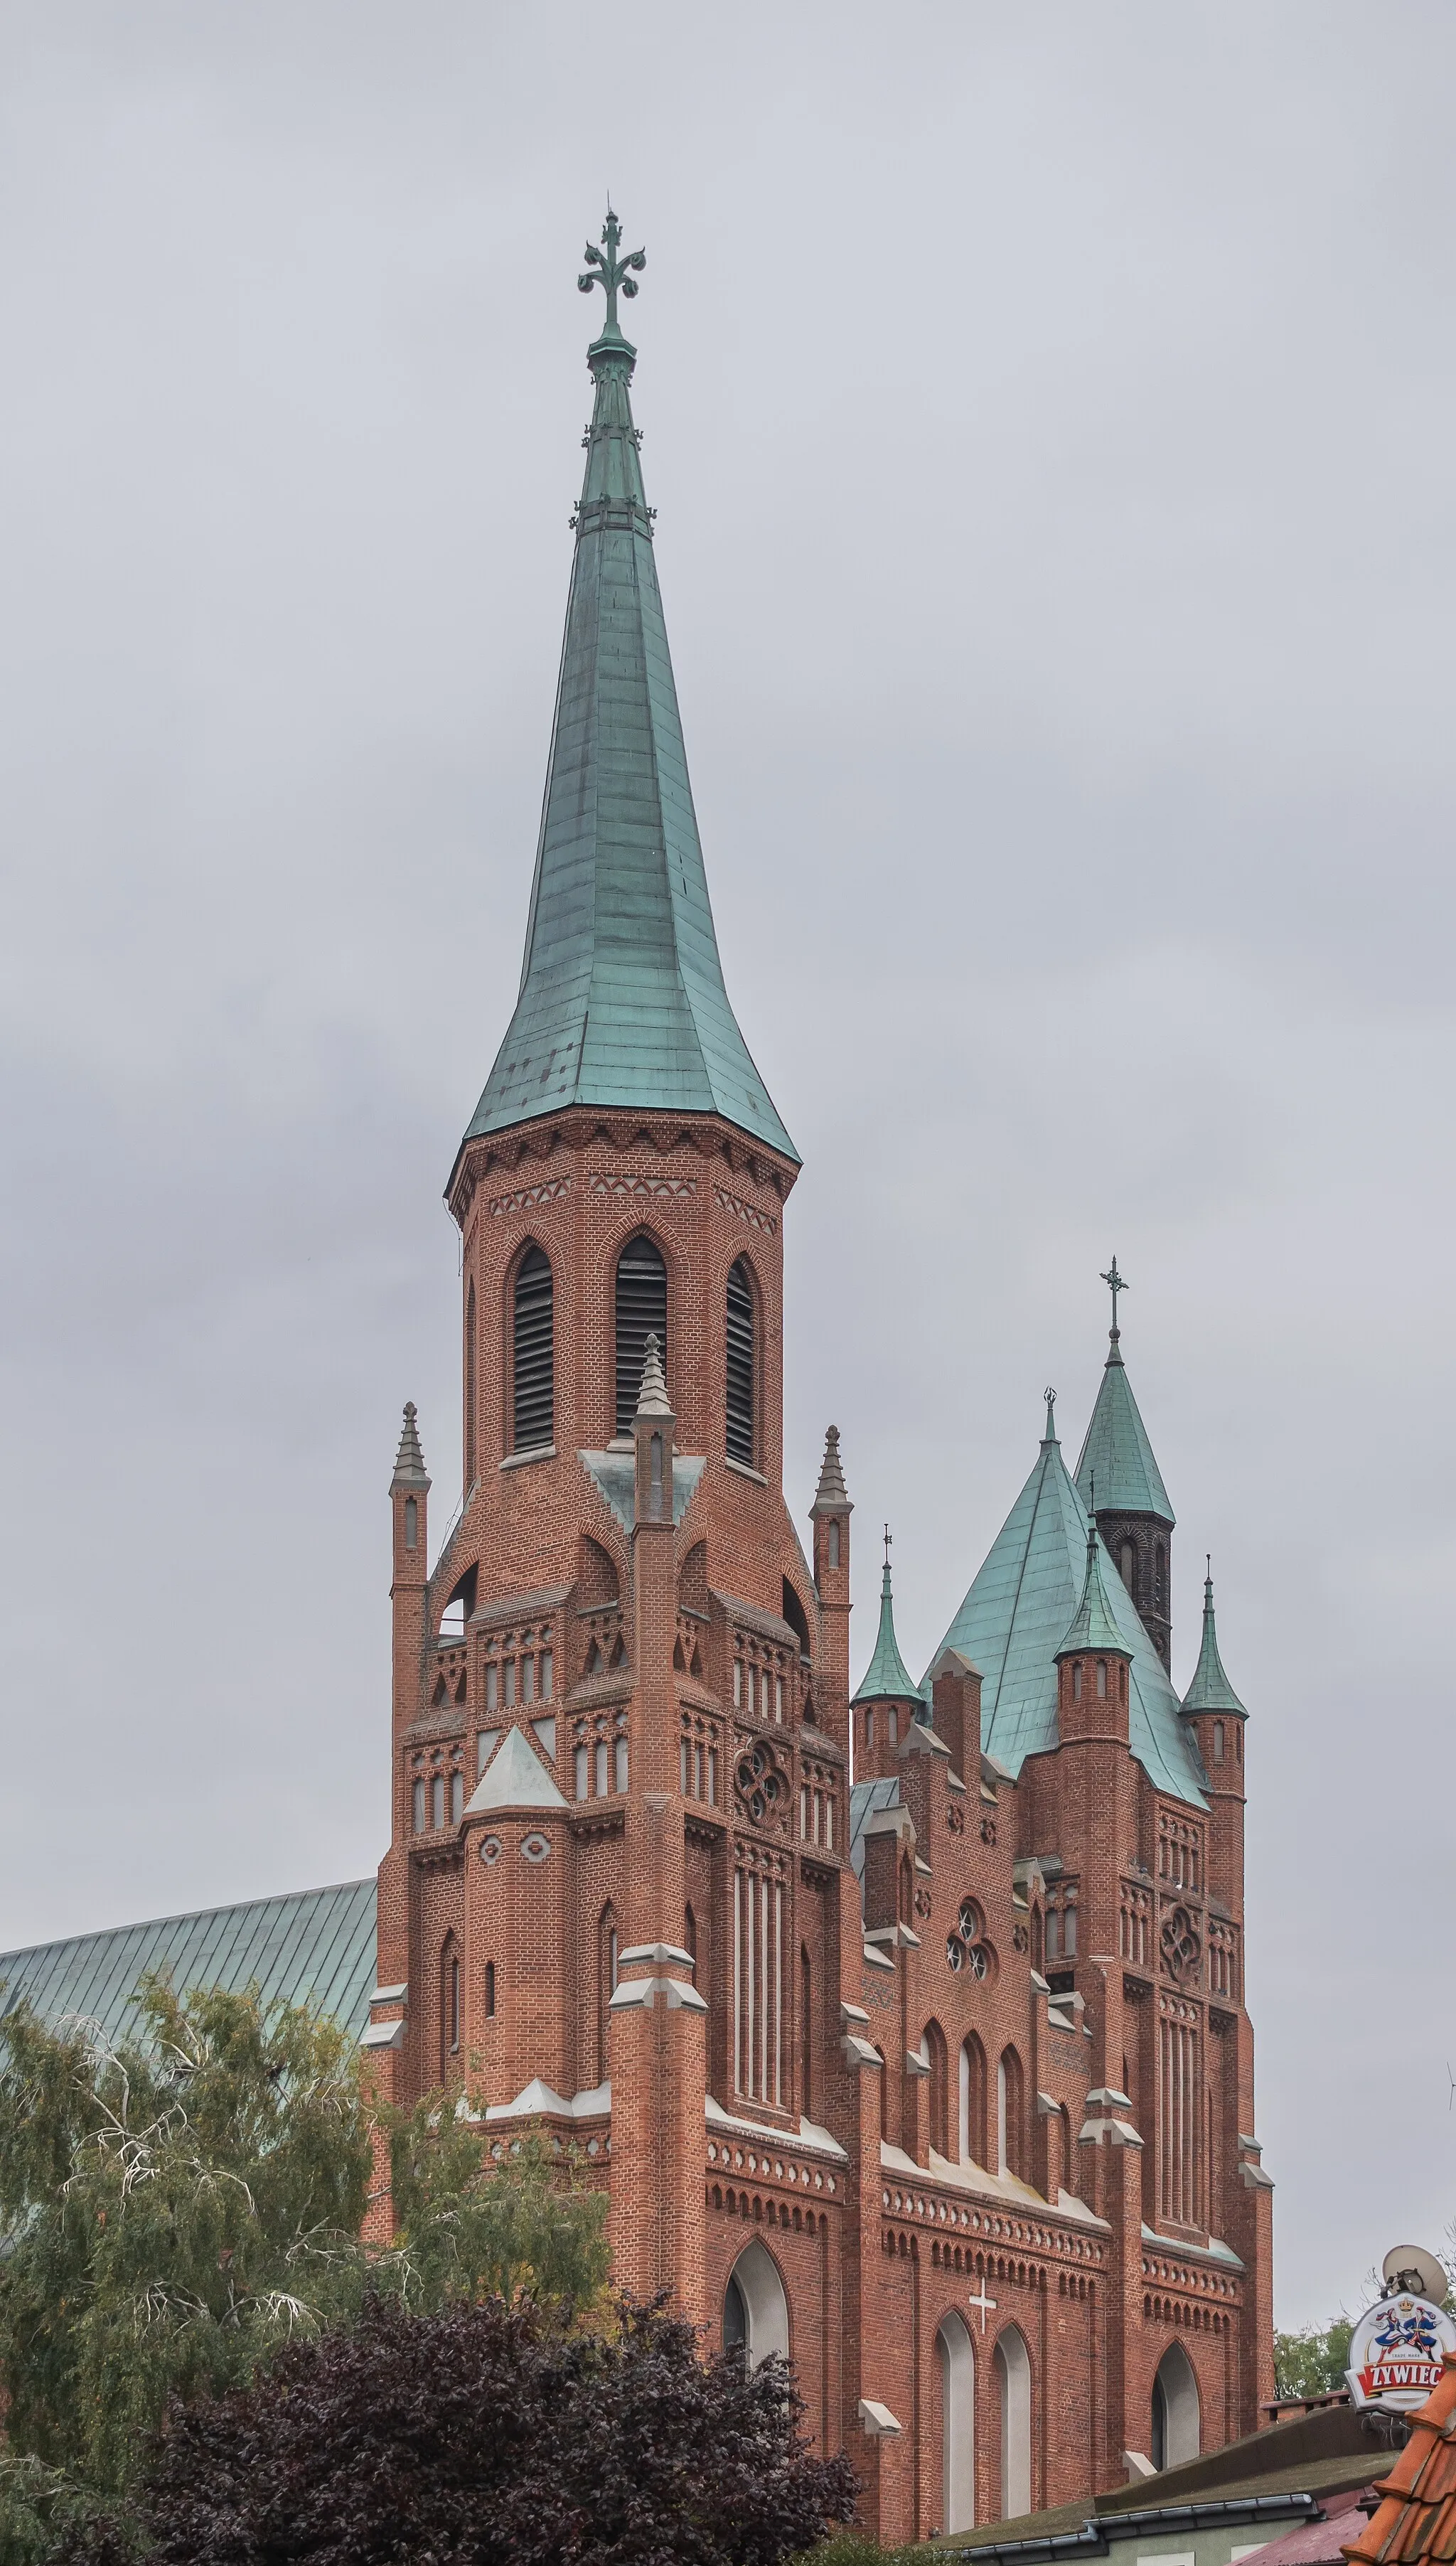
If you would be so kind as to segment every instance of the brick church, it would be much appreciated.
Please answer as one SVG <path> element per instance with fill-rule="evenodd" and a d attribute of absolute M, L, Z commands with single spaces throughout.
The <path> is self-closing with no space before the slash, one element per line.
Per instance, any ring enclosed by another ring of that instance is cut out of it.
<path fill-rule="evenodd" d="M 1051 1403 L 1029 1475 L 921 1682 L 900 1657 L 885 1563 L 876 1646 L 856 1686 L 849 1659 L 853 1511 L 833 1426 L 802 1539 L 782 1485 L 783 1237 L 800 1160 L 746 1045 L 723 981 L 691 794 L 629 393 L 635 358 L 616 317 L 636 270 L 611 217 L 582 281 L 606 288 L 606 325 L 587 356 L 595 391 L 520 993 L 446 1188 L 461 1236 L 462 1510 L 432 1561 L 422 1440 L 408 1409 L 393 1478 L 393 1838 L 378 1872 L 377 1986 L 364 2039 L 397 2100 L 463 2078 L 499 2137 L 541 2123 L 602 2172 L 618 2280 L 643 2295 L 666 2287 L 714 2341 L 791 2354 L 816 2437 L 853 2455 L 868 2520 L 896 2539 L 1059 2503 L 1252 2430 L 1272 2389 L 1271 2200 L 1254 2129 L 1253 2036 L 1243 2000 L 1244 1708 L 1222 1668 L 1208 1587 L 1196 1672 L 1181 1702 L 1171 1679 L 1171 1506 L 1123 1365 L 1116 1317 L 1077 1470 L 1067 1467 Z"/>
<path fill-rule="evenodd" d="M 1245 1710 L 1222 1668 L 1209 1583 L 1195 1670 L 1181 1701 L 1171 1678 L 1171 1506 L 1122 1359 L 1113 1261 L 1111 1337 L 1076 1471 L 1065 1461 L 1051 1398 L 1030 1472 L 921 1681 L 900 1656 L 886 1559 L 873 1655 L 855 1686 L 849 1657 L 853 1510 L 833 1425 L 802 1540 L 782 1485 L 783 1234 L 800 1160 L 748 1051 L 724 985 L 694 813 L 629 396 L 635 356 L 616 319 L 638 269 L 611 216 L 582 284 L 606 289 L 606 324 L 587 355 L 595 392 L 520 994 L 446 1188 L 461 1240 L 462 1507 L 431 1559 L 430 1478 L 409 1407 L 392 1479 L 392 1836 L 377 1879 L 0 1955 L 0 1998 L 121 2029 L 144 1968 L 314 2000 L 353 2024 L 395 2100 L 463 2083 L 502 2153 L 531 2125 L 576 2150 L 608 2190 L 616 2278 L 639 2295 L 667 2289 L 714 2343 L 791 2355 L 816 2438 L 853 2457 L 866 2521 L 892 2540 L 1073 2501 L 1255 2429 L 1272 2383 L 1271 2188 L 1254 2132 L 1253 2036 L 1243 1997 Z"/>

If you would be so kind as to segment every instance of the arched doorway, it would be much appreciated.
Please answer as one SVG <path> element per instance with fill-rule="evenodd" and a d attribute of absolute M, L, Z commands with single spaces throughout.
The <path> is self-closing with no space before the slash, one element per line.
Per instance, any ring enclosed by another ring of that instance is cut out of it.
<path fill-rule="evenodd" d="M 1001 2517 L 1016 2518 L 1031 2511 L 1031 2369 L 1026 2343 L 1018 2328 L 1012 2326 L 999 2338 L 994 2355 L 1000 2411 Z"/>
<path fill-rule="evenodd" d="M 1182 2346 L 1174 2342 L 1164 2354 L 1154 2379 L 1151 2406 L 1151 2455 L 1154 2467 L 1160 2470 L 1197 2456 L 1200 2448 L 1200 2411 L 1196 2378 L 1190 2361 Z"/>
<path fill-rule="evenodd" d="M 778 2267 L 763 2244 L 754 2239 L 738 2257 L 729 2278 L 724 2298 L 723 2339 L 725 2353 L 743 2346 L 749 2370 L 755 2369 L 767 2356 L 777 2353 L 787 2357 L 790 2351 L 788 2302 Z"/>
<path fill-rule="evenodd" d="M 943 2466 L 941 2529 L 947 2534 L 968 2529 L 974 2525 L 974 2413 L 975 2359 L 972 2338 L 963 2317 L 953 2312 L 942 2321 L 935 2339 L 940 2382 Z"/>

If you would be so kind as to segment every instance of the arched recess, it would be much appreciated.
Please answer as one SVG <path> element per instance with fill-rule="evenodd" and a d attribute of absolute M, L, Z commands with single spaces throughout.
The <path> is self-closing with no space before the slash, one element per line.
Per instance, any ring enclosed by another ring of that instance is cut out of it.
<path fill-rule="evenodd" d="M 457 2077 L 462 2038 L 462 1998 L 459 1950 L 454 1934 L 450 1932 L 445 1937 L 441 1952 L 440 1973 L 440 2085 L 447 2086 Z"/>
<path fill-rule="evenodd" d="M 475 1283 L 472 1276 L 467 1294 L 464 1380 L 465 1398 L 465 1450 L 464 1485 L 467 1493 L 475 1483 L 477 1475 L 477 1307 Z"/>
<path fill-rule="evenodd" d="M 1151 2455 L 1154 2467 L 1161 2470 L 1197 2456 L 1200 2448 L 1200 2410 L 1196 2376 L 1184 2348 L 1175 2341 L 1164 2353 L 1153 2383 L 1151 2413 Z"/>
<path fill-rule="evenodd" d="M 649 1235 L 640 1231 L 625 1243 L 617 1259 L 614 1292 L 615 1433 L 629 1435 L 638 1403 L 647 1337 L 655 1334 L 670 1396 L 667 1266 L 660 1250 Z"/>
<path fill-rule="evenodd" d="M 954 2311 L 942 2321 L 935 2340 L 940 2384 L 942 2444 L 942 2532 L 955 2533 L 974 2525 L 974 2423 L 975 2359 L 973 2341 L 964 2319 Z"/>
<path fill-rule="evenodd" d="M 515 1269 L 512 1298 L 513 1451 L 548 1448 L 554 1442 L 555 1414 L 554 1352 L 554 1278 L 549 1256 L 534 1240 L 526 1245 Z"/>
<path fill-rule="evenodd" d="M 1025 2341 L 1018 2327 L 1010 2326 L 999 2338 L 994 2355 L 1000 2415 L 1000 2517 L 1017 2518 L 1031 2511 L 1031 2365 Z"/>
<path fill-rule="evenodd" d="M 778 2266 L 762 2242 L 755 2239 L 744 2249 L 733 2266 L 724 2296 L 723 2337 L 725 2353 L 742 2345 L 748 2369 L 753 2370 L 771 2354 L 790 2355 L 789 2304 Z"/>
<path fill-rule="evenodd" d="M 741 1257 L 731 1266 L 726 1283 L 725 1348 L 726 1450 L 728 1458 L 747 1467 L 758 1466 L 757 1401 L 758 1397 L 758 1297 L 752 1270 L 746 1257 Z"/>
<path fill-rule="evenodd" d="M 924 2029 L 921 2048 L 931 2064 L 928 2085 L 928 2138 L 930 2147 L 943 2158 L 949 2158 L 948 2052 L 944 2034 L 938 2022 L 933 2020 Z"/>
<path fill-rule="evenodd" d="M 961 2044 L 958 2065 L 958 2155 L 960 2161 L 986 2165 L 986 2059 L 979 2037 L 972 2033 Z"/>
<path fill-rule="evenodd" d="M 1026 2179 L 1025 2123 L 1025 2080 L 1021 2062 L 1016 2049 L 1008 2044 L 998 2064 L 997 2091 L 997 2171 Z"/>

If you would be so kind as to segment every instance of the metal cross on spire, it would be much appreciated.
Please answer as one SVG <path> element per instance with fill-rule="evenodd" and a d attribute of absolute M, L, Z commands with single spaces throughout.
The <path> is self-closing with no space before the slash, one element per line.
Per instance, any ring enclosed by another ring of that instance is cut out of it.
<path fill-rule="evenodd" d="M 1108 1269 L 1099 1276 L 1110 1288 L 1112 1299 L 1112 1329 L 1114 1336 L 1117 1331 L 1117 1304 L 1118 1294 L 1129 1288 L 1117 1269 L 1115 1253 Z"/>
<path fill-rule="evenodd" d="M 889 1554 L 892 1543 L 892 1537 L 889 1526 L 886 1521 L 883 1531 L 883 1540 L 885 1567 L 889 1567 Z"/>
<path fill-rule="evenodd" d="M 617 254 L 622 229 L 608 201 L 602 239 L 605 248 L 586 245 L 587 271 L 578 277 L 579 290 L 587 294 L 597 285 L 602 286 L 607 298 L 607 317 L 604 336 L 618 335 L 617 308 L 618 291 L 627 299 L 634 298 L 639 290 L 633 272 L 639 273 L 645 268 L 645 253 L 640 249 L 620 259 Z"/>

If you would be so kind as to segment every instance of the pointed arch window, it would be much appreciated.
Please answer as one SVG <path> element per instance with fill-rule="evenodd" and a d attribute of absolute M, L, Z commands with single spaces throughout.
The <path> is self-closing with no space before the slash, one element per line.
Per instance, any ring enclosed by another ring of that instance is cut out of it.
<path fill-rule="evenodd" d="M 664 1375 L 668 1377 L 667 1298 L 667 1270 L 662 1255 L 650 1237 L 639 1233 L 625 1244 L 617 1261 L 615 1281 L 615 1430 L 618 1435 L 630 1435 L 638 1401 L 648 1335 L 657 1337 Z"/>
<path fill-rule="evenodd" d="M 554 1280 L 550 1260 L 538 1243 L 529 1245 L 517 1268 L 514 1291 L 513 1362 L 513 1450 L 520 1451 L 550 1446 L 554 1440 Z"/>
<path fill-rule="evenodd" d="M 756 1332 L 753 1282 L 747 1261 L 740 1257 L 729 1270 L 726 1289 L 726 1450 L 729 1458 L 749 1468 L 756 1464 Z"/>

